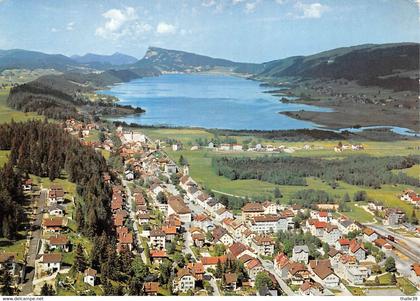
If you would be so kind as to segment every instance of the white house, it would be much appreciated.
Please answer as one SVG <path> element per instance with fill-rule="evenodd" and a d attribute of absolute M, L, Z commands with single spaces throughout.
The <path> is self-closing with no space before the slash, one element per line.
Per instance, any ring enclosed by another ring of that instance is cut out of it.
<path fill-rule="evenodd" d="M 95 286 L 95 283 L 97 272 L 95 269 L 89 268 L 84 271 L 84 282 L 92 286 Z"/>
<path fill-rule="evenodd" d="M 345 279 L 351 283 L 353 285 L 361 285 L 363 284 L 365 279 L 369 277 L 370 273 L 369 269 L 367 267 L 363 266 L 350 265 L 345 267 Z"/>
<path fill-rule="evenodd" d="M 211 199 L 207 201 L 205 208 L 207 211 L 213 214 L 218 210 L 225 207 L 223 204 L 218 201 L 214 199 Z"/>
<path fill-rule="evenodd" d="M 361 230 L 359 229 L 361 228 L 352 221 L 348 220 L 341 220 L 343 221 L 339 221 L 337 224 L 338 227 L 341 232 L 346 235 L 347 234 L 350 232 Z"/>
<path fill-rule="evenodd" d="M 269 201 L 266 201 L 262 203 L 262 205 L 264 210 L 264 214 L 276 214 L 277 212 L 277 205 Z"/>
<path fill-rule="evenodd" d="M 331 288 L 339 287 L 340 279 L 334 272 L 331 268 L 332 267 L 325 262 L 319 263 L 315 264 L 315 266 L 311 266 L 311 268 L 313 272 L 313 279 L 317 282 L 321 283 L 324 287 Z"/>
<path fill-rule="evenodd" d="M 292 260 L 296 262 L 302 262 L 306 264 L 308 263 L 309 257 L 309 249 L 307 245 L 304 245 L 300 246 L 295 246 L 293 249 L 293 251 Z"/>
<path fill-rule="evenodd" d="M 64 207 L 56 204 L 54 204 L 48 208 L 48 212 L 50 216 L 57 216 L 61 217 L 64 216 Z"/>
<path fill-rule="evenodd" d="M 177 272 L 177 276 L 173 281 L 173 292 L 182 292 L 184 293 L 195 288 L 195 279 L 193 275 L 189 269 L 187 268 L 182 268 Z"/>
<path fill-rule="evenodd" d="M 257 233 L 271 233 L 279 231 L 287 231 L 288 229 L 288 220 L 282 216 L 278 215 L 264 214 L 265 215 L 260 215 L 254 216 L 251 220 L 251 230 Z"/>
<path fill-rule="evenodd" d="M 221 243 L 228 247 L 234 243 L 234 239 L 232 237 L 227 231 L 227 230 L 219 226 L 218 226 L 213 230 L 212 234 L 213 238 L 213 243 L 218 244 L 216 243 Z"/>
<path fill-rule="evenodd" d="M 230 211 L 223 207 L 224 208 L 221 208 L 215 212 L 215 217 L 216 221 L 220 221 L 219 222 L 226 219 L 233 219 L 234 217 L 234 216 Z"/>
<path fill-rule="evenodd" d="M 241 151 L 243 150 L 243 146 L 239 144 L 233 144 L 232 146 L 232 150 L 237 151 Z"/>
<path fill-rule="evenodd" d="M 39 261 L 42 271 L 47 273 L 50 274 L 60 271 L 61 267 L 62 258 L 62 254 L 60 253 L 47 253 L 42 255 Z"/>
<path fill-rule="evenodd" d="M 251 247 L 255 250 L 257 254 L 265 256 L 272 256 L 274 252 L 274 247 L 275 243 L 273 239 L 269 236 L 263 235 L 257 235 L 252 239 L 251 243 Z"/>
<path fill-rule="evenodd" d="M 350 250 L 349 254 L 355 256 L 358 261 L 365 260 L 366 258 L 366 251 L 361 243 L 359 243 L 355 240 L 352 240 L 350 243 Z"/>
<path fill-rule="evenodd" d="M 178 169 L 176 164 L 172 162 L 168 162 L 170 163 L 165 164 L 165 172 L 169 174 L 174 174 L 178 172 Z"/>
<path fill-rule="evenodd" d="M 363 229 L 363 239 L 367 241 L 372 242 L 379 238 L 378 234 L 372 229 L 367 227 Z"/>
<path fill-rule="evenodd" d="M 167 212 L 168 216 L 174 214 L 178 215 L 180 220 L 185 223 L 190 223 L 191 221 L 191 211 L 189 207 L 184 203 L 183 199 L 179 197 L 171 196 L 168 200 L 168 210 Z"/>
<path fill-rule="evenodd" d="M 166 234 L 161 230 L 159 229 L 154 229 L 150 231 L 150 246 L 152 249 L 163 250 L 165 249 Z"/>
<path fill-rule="evenodd" d="M 340 231 L 336 225 L 334 225 L 328 224 L 324 231 L 324 236 L 323 234 L 322 240 L 329 244 L 330 245 L 335 245 L 335 244 L 337 241 L 342 235 L 341 231 Z"/>
<path fill-rule="evenodd" d="M 290 263 L 290 262 L 287 256 L 283 253 L 279 253 L 275 258 L 274 261 L 274 269 L 279 276 L 283 279 L 287 279 Z"/>
<path fill-rule="evenodd" d="M 126 180 L 130 181 L 134 180 L 135 176 L 134 177 L 134 172 L 130 170 L 126 170 L 125 172 L 125 176 Z"/>

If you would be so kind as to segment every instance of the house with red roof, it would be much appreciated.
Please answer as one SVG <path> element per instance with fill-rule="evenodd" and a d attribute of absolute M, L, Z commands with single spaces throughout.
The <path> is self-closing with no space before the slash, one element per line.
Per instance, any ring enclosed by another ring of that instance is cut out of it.
<path fill-rule="evenodd" d="M 153 263 L 154 264 L 161 264 L 165 258 L 168 258 L 167 254 L 165 250 L 151 250 L 150 252 L 150 256 Z"/>
<path fill-rule="evenodd" d="M 263 214 L 264 214 L 264 210 L 265 211 L 263 206 L 261 203 L 257 203 L 253 202 L 255 203 L 246 203 L 241 210 L 242 210 L 242 218 L 244 221 L 256 216 Z"/>
<path fill-rule="evenodd" d="M 225 255 L 221 255 L 223 256 L 204 257 L 201 258 L 201 261 L 205 269 L 211 268 L 215 269 L 217 264 L 219 261 L 222 265 L 223 264 L 227 261 L 227 256 Z"/>
<path fill-rule="evenodd" d="M 381 237 L 373 241 L 374 244 L 383 251 L 392 250 L 392 245 L 383 238 Z"/>
<path fill-rule="evenodd" d="M 52 218 L 47 218 L 43 219 L 42 223 L 42 227 L 45 232 L 59 232 L 63 230 L 65 223 L 63 218 L 61 217 L 50 217 Z"/>
<path fill-rule="evenodd" d="M 415 285 L 417 289 L 420 289 L 420 263 L 415 263 L 411 265 L 410 281 Z"/>
<path fill-rule="evenodd" d="M 274 247 L 275 243 L 273 239 L 270 236 L 266 235 L 257 235 L 252 239 L 251 243 L 251 247 L 255 250 L 257 254 L 265 256 L 272 256 L 274 252 Z"/>
<path fill-rule="evenodd" d="M 246 270 L 247 270 L 249 278 L 253 281 L 256 279 L 257 274 L 263 271 L 264 269 L 259 259 L 255 258 L 251 260 L 250 260 L 244 264 Z"/>
<path fill-rule="evenodd" d="M 274 269 L 279 276 L 284 279 L 288 278 L 287 277 L 290 264 L 290 261 L 288 257 L 284 253 L 280 253 L 275 257 L 274 262 Z"/>
<path fill-rule="evenodd" d="M 363 229 L 363 239 L 367 241 L 372 242 L 379 238 L 379 235 L 371 228 L 367 227 Z"/>
<path fill-rule="evenodd" d="M 287 278 L 291 280 L 291 284 L 296 285 L 300 285 L 305 281 L 310 279 L 310 273 L 307 268 L 305 264 L 294 262 L 290 262 L 289 268 L 288 271 L 288 276 Z"/>
<path fill-rule="evenodd" d="M 235 242 L 235 243 L 231 245 L 228 249 L 228 251 L 233 257 L 238 258 L 239 258 L 244 255 L 247 254 L 253 257 L 255 257 L 254 253 L 251 249 L 251 248 L 239 242 Z"/>
<path fill-rule="evenodd" d="M 299 288 L 299 292 L 301 295 L 308 296 L 319 296 L 323 295 L 324 289 L 322 285 L 320 283 L 308 280 L 303 283 L 302 284 Z"/>
<path fill-rule="evenodd" d="M 145 282 L 144 285 L 143 289 L 147 296 L 157 296 L 158 292 L 160 287 L 159 282 Z"/>
<path fill-rule="evenodd" d="M 195 286 L 196 279 L 194 275 L 192 270 L 191 270 L 187 267 L 185 267 L 177 271 L 176 277 L 173 279 L 172 288 L 173 292 L 175 293 L 179 292 L 184 293 L 190 290 L 194 290 Z"/>
<path fill-rule="evenodd" d="M 349 254 L 355 256 L 358 261 L 365 260 L 366 258 L 366 250 L 363 245 L 363 243 L 359 243 L 357 240 L 353 239 L 350 243 L 349 248 Z"/>
<path fill-rule="evenodd" d="M 314 281 L 320 283 L 325 287 L 330 288 L 334 288 L 339 286 L 340 280 L 340 279 L 336 274 L 332 268 L 330 262 L 327 258 L 326 260 L 311 260 L 309 265 L 312 272 L 312 277 Z"/>
<path fill-rule="evenodd" d="M 314 220 L 311 225 L 310 230 L 312 235 L 318 237 L 323 237 L 325 229 L 327 228 L 328 223 L 323 221 L 315 220 Z"/>
<path fill-rule="evenodd" d="M 337 250 L 342 252 L 347 253 L 349 252 L 350 244 L 350 240 L 349 240 L 345 238 L 341 238 L 336 242 L 335 247 Z"/>
<path fill-rule="evenodd" d="M 67 237 L 66 235 L 53 235 L 55 236 L 51 236 L 48 240 L 48 243 L 50 250 L 60 249 L 64 252 L 69 252 L 70 250 L 70 242 Z"/>

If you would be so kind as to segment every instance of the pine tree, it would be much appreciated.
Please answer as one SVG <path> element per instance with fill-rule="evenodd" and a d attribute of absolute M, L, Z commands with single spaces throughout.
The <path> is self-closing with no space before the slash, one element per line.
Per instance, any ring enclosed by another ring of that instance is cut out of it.
<path fill-rule="evenodd" d="M 6 269 L 4 269 L 2 273 L 0 278 L 1 292 L 3 296 L 10 296 L 14 294 L 13 281 L 12 276 L 8 270 Z"/>
<path fill-rule="evenodd" d="M 220 260 L 219 259 L 216 266 L 215 277 L 217 278 L 221 278 L 223 273 L 223 268 Z"/>
<path fill-rule="evenodd" d="M 75 262 L 74 261 L 75 268 L 77 271 L 84 272 L 87 266 L 83 248 L 81 244 L 78 244 L 76 249 Z"/>
<path fill-rule="evenodd" d="M 53 285 L 49 285 L 46 283 L 45 282 L 41 289 L 41 296 L 54 296 L 55 294 L 55 292 L 52 286 Z"/>
<path fill-rule="evenodd" d="M 277 187 L 276 187 L 273 192 L 275 198 L 281 198 L 282 196 L 280 189 Z"/>
<path fill-rule="evenodd" d="M 391 276 L 390 283 L 393 285 L 397 284 L 397 281 L 395 273 L 392 273 Z"/>
<path fill-rule="evenodd" d="M 343 201 L 346 202 L 350 202 L 351 201 L 350 197 L 348 193 L 345 193 L 343 197 Z"/>

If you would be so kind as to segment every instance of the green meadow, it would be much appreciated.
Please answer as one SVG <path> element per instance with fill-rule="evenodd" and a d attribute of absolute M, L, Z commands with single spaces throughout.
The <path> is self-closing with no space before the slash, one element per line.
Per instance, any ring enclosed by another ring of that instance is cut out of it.
<path fill-rule="evenodd" d="M 17 122 L 30 120 L 35 119 L 43 119 L 43 117 L 37 114 L 32 112 L 26 113 L 18 111 L 15 110 L 7 106 L 7 99 L 9 92 L 9 90 L 0 90 L 0 124 L 9 122 L 13 120 Z"/>
<path fill-rule="evenodd" d="M 347 184 L 339 181 L 339 186 L 334 189 L 319 178 L 307 178 L 307 186 L 278 185 L 258 180 L 237 180 L 233 181 L 216 174 L 211 165 L 212 158 L 216 156 L 247 156 L 254 157 L 267 155 L 280 156 L 303 156 L 318 157 L 324 159 L 336 159 L 354 155 L 364 154 L 372 156 L 408 155 L 414 154 L 420 145 L 420 141 L 409 140 L 389 142 L 362 142 L 365 148 L 361 151 L 354 151 L 348 150 L 337 154 L 333 149 L 337 142 L 333 141 L 289 142 L 274 142 L 289 147 L 302 148 L 305 144 L 312 145 L 310 150 L 298 150 L 291 154 L 273 154 L 249 152 L 220 152 L 203 149 L 193 151 L 189 150 L 197 138 L 211 139 L 212 134 L 204 130 L 196 129 L 144 129 L 145 134 L 154 139 L 162 139 L 167 138 L 179 140 L 184 144 L 184 149 L 180 151 L 173 151 L 169 145 L 162 149 L 177 163 L 181 155 L 188 160 L 190 168 L 190 175 L 201 185 L 217 194 L 224 194 L 242 197 L 274 199 L 273 191 L 278 186 L 283 196 L 279 201 L 286 204 L 297 190 L 312 189 L 324 190 L 339 200 L 347 193 L 352 197 L 358 191 L 362 190 L 366 191 L 369 199 L 383 202 L 385 206 L 402 208 L 411 216 L 413 206 L 399 199 L 399 195 L 405 189 L 414 187 L 403 185 L 382 185 L 381 189 L 375 189 Z M 350 211 L 343 213 L 354 219 L 363 222 L 374 222 L 373 216 L 358 204 L 350 201 L 349 206 Z M 420 167 L 416 165 L 410 169 L 400 170 L 411 176 L 418 177 Z M 235 137 L 239 141 L 245 137 Z M 420 210 L 416 210 L 417 215 L 420 215 Z"/>

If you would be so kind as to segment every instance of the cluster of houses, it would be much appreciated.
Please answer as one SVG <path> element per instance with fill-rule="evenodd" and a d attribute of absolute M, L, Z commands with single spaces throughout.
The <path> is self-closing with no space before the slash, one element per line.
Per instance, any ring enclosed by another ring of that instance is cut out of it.
<path fill-rule="evenodd" d="M 67 216 L 65 200 L 65 192 L 62 185 L 52 184 L 47 193 L 47 205 L 43 212 L 41 227 L 42 231 L 41 238 L 41 243 L 39 247 L 39 252 L 36 257 L 35 264 L 35 278 L 41 280 L 46 277 L 53 277 L 59 272 L 63 270 L 63 259 L 64 253 L 72 252 L 73 246 L 68 236 L 69 230 L 67 226 L 69 220 Z M 89 267 L 84 273 L 84 282 L 90 285 L 94 286 L 97 272 Z M 25 181 L 24 185 L 28 185 L 30 183 Z"/>
<path fill-rule="evenodd" d="M 224 152 L 240 152 L 244 151 L 253 152 L 260 152 L 277 153 L 279 152 L 292 153 L 298 150 L 309 150 L 313 148 L 312 146 L 306 144 L 302 147 L 287 147 L 283 145 L 278 146 L 274 146 L 270 144 L 264 145 L 260 143 L 254 144 L 256 145 L 244 147 L 243 145 L 235 143 L 222 143 L 218 145 L 213 142 L 209 142 L 207 146 L 204 147 L 205 149 Z M 183 147 L 181 143 L 175 143 L 171 145 L 172 151 L 180 151 Z M 202 147 L 195 145 L 190 148 L 190 150 L 197 150 Z M 321 146 L 317 149 L 322 148 Z"/>
<path fill-rule="evenodd" d="M 360 144 L 340 144 L 334 147 L 334 149 L 335 152 L 342 152 L 348 150 L 357 151 L 364 150 L 364 146 Z"/>
<path fill-rule="evenodd" d="M 67 119 L 64 123 L 64 130 L 69 133 L 73 135 L 77 135 L 84 138 L 89 136 L 91 131 L 99 128 L 97 126 L 95 123 L 85 123 L 72 118 L 71 119 Z"/>
<path fill-rule="evenodd" d="M 123 187 L 115 185 L 112 188 L 112 193 L 111 208 L 113 215 L 113 224 L 115 228 L 117 243 L 117 253 L 120 253 L 124 251 L 132 251 L 134 239 L 133 234 L 126 225 L 126 221 L 129 214 L 126 207 L 132 205 L 128 203 L 128 199 L 124 191 Z"/>
<path fill-rule="evenodd" d="M 405 201 L 411 204 L 417 208 L 420 208 L 420 195 L 414 191 L 410 189 L 404 190 L 400 198 L 403 201 Z"/>

